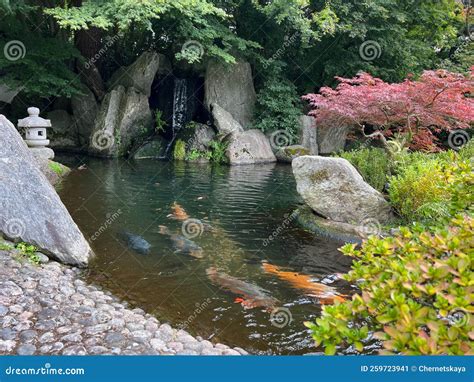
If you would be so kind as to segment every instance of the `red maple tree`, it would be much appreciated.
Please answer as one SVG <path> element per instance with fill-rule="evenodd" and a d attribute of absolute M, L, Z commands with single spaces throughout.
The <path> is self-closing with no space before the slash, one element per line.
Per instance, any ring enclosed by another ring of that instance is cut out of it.
<path fill-rule="evenodd" d="M 407 79 L 401 83 L 387 83 L 366 73 L 360 73 L 352 79 L 336 77 L 340 84 L 334 89 L 327 87 L 321 88 L 319 94 L 308 94 L 302 98 L 308 101 L 312 108 L 309 114 L 315 117 L 318 125 L 324 127 L 344 126 L 359 127 L 366 137 L 378 137 L 387 148 L 388 139 L 396 133 L 403 137 L 410 149 L 429 151 L 437 151 L 438 136 L 440 132 L 467 128 L 474 122 L 474 100 L 471 96 L 474 88 L 474 66 L 469 76 L 449 72 L 445 70 L 425 71 L 418 80 Z"/>

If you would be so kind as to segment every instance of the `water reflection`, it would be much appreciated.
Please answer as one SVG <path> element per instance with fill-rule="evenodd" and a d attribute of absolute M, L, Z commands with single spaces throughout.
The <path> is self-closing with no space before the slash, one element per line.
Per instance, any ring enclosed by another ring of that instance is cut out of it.
<path fill-rule="evenodd" d="M 97 255 L 91 267 L 89 278 L 176 326 L 183 325 L 194 334 L 260 353 L 296 354 L 314 351 L 311 339 L 303 325 L 304 321 L 316 318 L 320 313 L 322 299 L 288 282 L 282 275 L 295 271 L 308 276 L 307 282 L 315 281 L 331 287 L 332 294 L 345 295 L 349 287 L 334 275 L 347 270 L 351 262 L 336 250 L 340 244 L 317 238 L 301 229 L 295 224 L 291 214 L 299 202 L 290 166 L 270 165 L 230 167 L 154 161 L 127 162 L 89 159 L 86 171 L 77 171 L 67 178 L 60 191 L 61 197 L 84 233 L 94 239 L 91 243 Z M 192 218 L 208 224 L 201 234 L 192 238 L 192 242 L 203 250 L 201 259 L 179 247 L 190 243 L 181 241 L 183 221 L 172 217 L 175 202 Z M 275 326 L 268 309 L 258 308 L 248 309 L 254 291 L 265 291 L 256 297 L 266 296 L 291 313 L 291 320 L 283 327 Z M 149 255 L 144 255 L 119 238 L 119 233 L 124 230 L 138 236 L 150 244 Z M 105 230 L 101 228 L 110 216 L 120 210 L 120 214 Z M 280 273 L 264 272 L 263 262 L 274 265 Z M 221 278 L 210 276 L 209 269 L 215 269 Z M 244 282 L 235 288 L 237 280 Z"/>

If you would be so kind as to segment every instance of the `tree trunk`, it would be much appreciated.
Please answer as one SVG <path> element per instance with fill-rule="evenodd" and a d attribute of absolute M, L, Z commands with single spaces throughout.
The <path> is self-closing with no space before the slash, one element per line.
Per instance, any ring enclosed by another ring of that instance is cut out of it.
<path fill-rule="evenodd" d="M 99 52 L 102 46 L 102 40 L 103 30 L 95 27 L 91 27 L 86 30 L 80 30 L 75 33 L 75 46 L 86 60 L 84 64 L 77 59 L 76 66 L 83 81 L 92 91 L 100 101 L 105 95 L 105 86 L 98 67 Z M 73 0 L 71 6 L 78 7 L 82 6 L 83 0 Z"/>

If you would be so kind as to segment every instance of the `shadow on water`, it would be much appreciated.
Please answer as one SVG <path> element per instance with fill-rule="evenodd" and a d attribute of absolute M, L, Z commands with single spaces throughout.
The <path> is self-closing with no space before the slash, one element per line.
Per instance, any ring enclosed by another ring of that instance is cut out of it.
<path fill-rule="evenodd" d="M 297 194 L 290 166 L 271 165 L 228 167 L 197 164 L 150 161 L 131 162 L 116 160 L 105 161 L 89 158 L 85 171 L 75 171 L 64 181 L 59 192 L 74 219 L 90 241 L 97 256 L 91 264 L 88 278 L 177 327 L 181 327 L 196 335 L 246 349 L 251 352 L 266 354 L 300 354 L 316 351 L 303 322 L 318 317 L 321 309 L 321 300 L 310 296 L 283 277 L 290 271 L 300 272 L 310 276 L 312 281 L 330 285 L 342 295 L 349 293 L 349 285 L 333 276 L 348 269 L 351 261 L 336 250 L 342 244 L 315 237 L 298 227 L 290 214 L 301 201 Z M 205 271 L 214 266 L 218 271 L 256 286 L 272 297 L 290 318 L 281 324 L 272 320 L 268 309 L 244 309 L 237 295 L 213 282 Z M 191 218 L 204 222 L 204 230 L 191 241 L 202 249 L 203 258 L 193 257 L 174 239 L 183 235 L 183 222 L 169 216 L 174 202 L 178 203 Z M 124 231 L 137 235 L 150 245 L 148 254 L 141 254 L 119 234 Z M 264 272 L 262 265 L 263 260 L 287 272 L 279 275 Z"/>

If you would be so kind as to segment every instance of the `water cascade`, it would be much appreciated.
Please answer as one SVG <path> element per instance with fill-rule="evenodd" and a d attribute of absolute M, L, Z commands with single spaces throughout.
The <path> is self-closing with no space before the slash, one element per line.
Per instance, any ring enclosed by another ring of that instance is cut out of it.
<path fill-rule="evenodd" d="M 174 81 L 173 104 L 172 123 L 172 137 L 166 149 L 165 156 L 168 158 L 171 147 L 172 147 L 178 133 L 184 126 L 188 121 L 188 85 L 186 79 L 180 79 L 176 78 Z"/>

